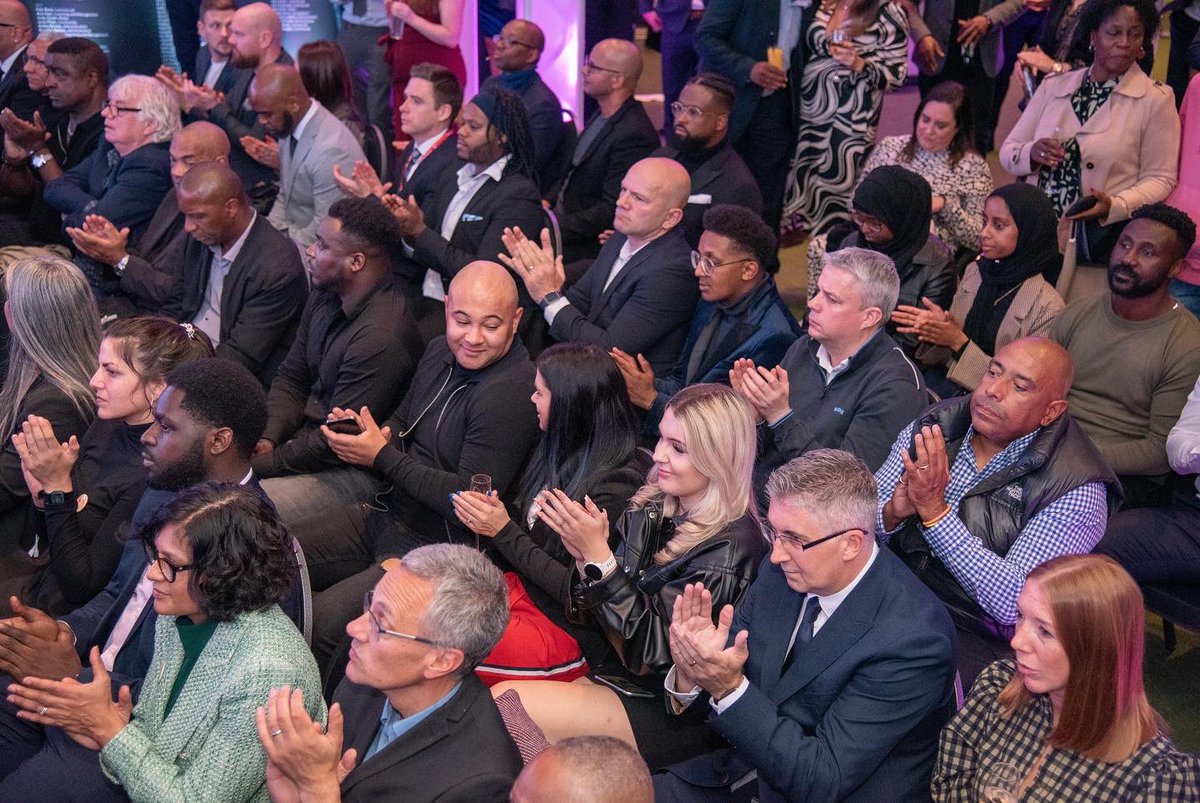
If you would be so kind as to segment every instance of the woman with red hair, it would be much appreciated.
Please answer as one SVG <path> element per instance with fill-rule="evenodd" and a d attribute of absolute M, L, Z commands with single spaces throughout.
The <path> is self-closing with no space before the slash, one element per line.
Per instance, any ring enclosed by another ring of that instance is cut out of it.
<path fill-rule="evenodd" d="M 1145 618 L 1141 591 L 1129 575 L 1112 559 L 1094 554 L 1053 558 L 1031 572 L 1019 597 L 1016 631 L 1011 642 L 1016 658 L 993 662 L 978 678 L 964 706 L 942 732 L 931 792 L 935 801 L 1087 800 L 1091 803 L 1126 801 L 1200 801 L 1200 759 L 1179 752 L 1166 734 L 1166 726 L 1145 697 L 1142 673 Z"/>

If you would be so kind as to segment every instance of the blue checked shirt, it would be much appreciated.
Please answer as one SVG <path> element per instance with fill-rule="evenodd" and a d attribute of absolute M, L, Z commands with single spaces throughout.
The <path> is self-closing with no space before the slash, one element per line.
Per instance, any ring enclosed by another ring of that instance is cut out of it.
<path fill-rule="evenodd" d="M 949 570 L 967 593 L 997 622 L 1012 626 L 1016 620 L 1016 600 L 1030 570 L 1051 558 L 1065 554 L 1084 554 L 1090 552 L 1104 534 L 1107 520 L 1106 487 L 1100 482 L 1087 483 L 1065 494 L 1031 517 L 1004 558 L 988 549 L 978 537 L 971 534 L 957 514 L 963 496 L 981 481 L 1016 462 L 1034 439 L 1037 430 L 1014 441 L 978 471 L 971 441 L 974 428 L 969 428 L 950 469 L 950 479 L 944 496 L 952 511 L 933 527 L 919 526 L 932 552 Z M 876 527 L 884 542 L 898 530 L 884 531 L 882 508 L 890 499 L 904 469 L 901 454 L 911 444 L 913 427 L 911 423 L 898 436 L 886 461 L 875 475 L 879 490 Z"/>

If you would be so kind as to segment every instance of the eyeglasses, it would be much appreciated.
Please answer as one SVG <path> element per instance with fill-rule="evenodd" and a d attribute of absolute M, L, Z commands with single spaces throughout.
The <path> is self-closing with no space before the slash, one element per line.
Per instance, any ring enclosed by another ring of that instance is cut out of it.
<path fill-rule="evenodd" d="M 29 26 L 11 23 L 5 22 L 0 22 L 0 27 L 23 29 L 28 28 Z"/>
<path fill-rule="evenodd" d="M 887 228 L 885 223 L 872 216 L 855 211 L 851 211 L 850 216 L 855 225 L 864 231 L 869 230 L 873 232 L 879 232 Z"/>
<path fill-rule="evenodd" d="M 845 534 L 855 531 L 862 531 L 861 528 L 850 528 L 837 532 L 806 542 L 802 542 L 799 537 L 789 534 L 776 533 L 770 526 L 764 528 L 764 536 L 769 544 L 774 544 L 776 540 L 782 540 L 799 549 L 805 551 Z"/>
<path fill-rule="evenodd" d="M 143 110 L 139 108 L 121 106 L 113 101 L 106 101 L 103 106 L 102 109 L 109 111 L 114 117 L 118 117 L 123 113 L 139 113 Z"/>
<path fill-rule="evenodd" d="M 364 594 L 363 606 L 364 612 L 367 615 L 370 629 L 370 639 L 377 642 L 380 634 L 425 644 L 431 646 L 439 646 L 433 641 L 425 638 L 383 628 L 371 610 L 374 593 L 372 589 Z"/>
<path fill-rule="evenodd" d="M 164 580 L 169 583 L 173 583 L 179 573 L 192 569 L 195 564 L 175 565 L 165 558 L 158 554 L 156 549 L 150 545 L 146 543 L 145 551 L 151 563 L 155 564 L 159 573 L 163 576 Z"/>
<path fill-rule="evenodd" d="M 702 255 L 696 251 L 691 251 L 691 265 L 694 270 L 698 268 L 703 276 L 710 277 L 716 268 L 746 262 L 752 260 L 745 258 L 722 263 L 714 263 L 709 257 Z"/>
<path fill-rule="evenodd" d="M 587 73 L 596 70 L 611 73 L 617 75 L 621 74 L 619 70 L 612 69 L 603 67 L 595 64 L 590 61 L 590 58 L 585 58 L 582 68 L 583 72 Z"/>
<path fill-rule="evenodd" d="M 533 50 L 538 50 L 539 48 L 535 46 L 512 38 L 502 34 L 497 34 L 492 36 L 492 41 L 497 44 L 503 43 L 506 47 L 509 46 L 518 45 Z"/>
<path fill-rule="evenodd" d="M 677 101 L 672 103 L 670 107 L 674 117 L 681 118 L 698 119 L 710 113 L 696 106 L 687 106 Z"/>

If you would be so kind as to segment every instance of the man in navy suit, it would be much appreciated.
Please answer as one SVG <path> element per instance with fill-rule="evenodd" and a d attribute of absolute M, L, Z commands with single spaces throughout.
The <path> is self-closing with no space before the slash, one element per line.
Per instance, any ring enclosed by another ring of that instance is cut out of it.
<path fill-rule="evenodd" d="M 674 117 L 671 106 L 678 98 L 685 83 L 696 71 L 698 60 L 693 43 L 694 36 L 704 12 L 704 0 L 639 0 L 639 10 L 643 19 L 651 29 L 661 34 L 661 69 L 664 98 L 664 122 L 663 131 L 667 138 L 674 129 Z"/>
<path fill-rule="evenodd" d="M 33 31 L 28 10 L 19 0 L 0 0 L 0 108 L 10 108 L 19 118 L 31 120 L 33 112 L 41 107 L 43 96 L 30 88 L 24 69 L 28 46 L 32 39 Z"/>
<path fill-rule="evenodd" d="M 676 712 L 707 693 L 712 712 L 708 722 L 732 747 L 675 765 L 655 777 L 656 801 L 725 801 L 757 770 L 757 798 L 765 803 L 795 800 L 926 801 L 939 732 L 954 708 L 954 628 L 944 606 L 892 553 L 878 547 L 874 537 L 877 488 L 871 472 L 861 460 L 840 450 L 815 450 L 775 470 L 766 484 L 771 503 L 765 533 L 773 549 L 736 613 L 727 605 L 713 624 L 711 598 L 701 584 L 690 585 L 674 606 L 669 644 L 675 664 L 664 682 Z"/>
<path fill-rule="evenodd" d="M 214 359 L 188 362 L 168 374 L 168 384 L 154 407 L 155 422 L 142 438 L 149 485 L 130 523 L 134 532 L 180 490 L 206 480 L 258 485 L 250 469 L 249 456 L 267 421 L 266 393 L 248 369 L 231 361 Z M 139 538 L 130 538 L 109 586 L 88 603 L 57 622 L 39 610 L 13 606 L 18 615 L 0 623 L 0 689 L 6 689 L 12 678 L 31 676 L 57 678 L 88 675 L 87 660 L 91 647 L 100 647 L 102 660 L 113 676 L 113 690 L 129 684 L 136 696 L 153 654 L 156 617 L 148 588 L 141 588 L 148 560 Z M 77 766 L 94 766 L 96 756 L 57 729 L 46 729 L 16 718 L 14 707 L 0 699 L 0 778 L 5 777 L 46 742 L 68 762 L 73 750 L 92 757 Z M 57 799 L 48 791 L 46 799 Z"/>

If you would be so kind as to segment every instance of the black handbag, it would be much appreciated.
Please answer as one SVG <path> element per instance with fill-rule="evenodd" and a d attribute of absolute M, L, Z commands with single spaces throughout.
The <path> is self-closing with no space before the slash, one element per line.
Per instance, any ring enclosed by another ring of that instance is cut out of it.
<path fill-rule="evenodd" d="M 1075 220 L 1072 236 L 1075 242 L 1077 264 L 1107 264 L 1126 221 L 1105 225 L 1095 219 Z"/>

